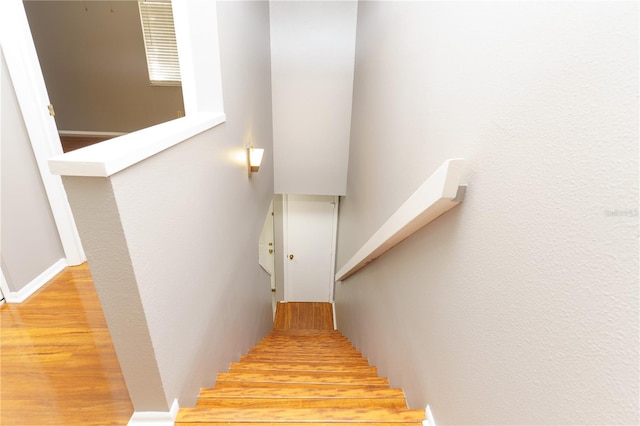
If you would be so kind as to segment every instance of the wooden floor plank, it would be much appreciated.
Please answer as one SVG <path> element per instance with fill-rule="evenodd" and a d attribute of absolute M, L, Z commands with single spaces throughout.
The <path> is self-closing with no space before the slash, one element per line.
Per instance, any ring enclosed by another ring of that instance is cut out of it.
<path fill-rule="evenodd" d="M 26 301 L 20 304 L 5 304 L 0 307 L 0 366 L 1 400 L 0 425 L 84 425 L 97 424 L 95 419 L 100 419 L 100 424 L 126 424 L 134 412 L 88 267 L 84 265 L 67 268 Z"/>
<path fill-rule="evenodd" d="M 62 146 L 64 154 L 65 153 L 88 146 L 107 140 L 111 138 L 110 136 L 90 136 L 72 135 L 74 136 L 66 135 L 61 135 L 60 139 Z"/>

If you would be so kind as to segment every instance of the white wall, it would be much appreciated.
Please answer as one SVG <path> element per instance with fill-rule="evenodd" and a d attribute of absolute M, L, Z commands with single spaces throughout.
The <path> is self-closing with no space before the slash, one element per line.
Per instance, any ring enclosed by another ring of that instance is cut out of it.
<path fill-rule="evenodd" d="M 176 39 L 178 44 L 180 65 L 183 82 L 183 93 L 186 113 L 191 114 L 198 111 L 211 111 L 218 112 L 223 110 L 223 95 L 220 80 L 220 62 L 218 34 L 215 26 L 210 25 L 211 19 L 216 19 L 217 13 L 216 3 L 208 0 L 174 0 L 172 4 L 176 34 Z"/>
<path fill-rule="evenodd" d="M 297 1 L 272 1 L 270 6 L 271 36 L 275 182 L 276 193 L 335 195 L 345 195 L 346 187 L 351 110 L 357 5 L 357 1 L 319 1 L 315 2 Z"/>
<path fill-rule="evenodd" d="M 87 251 L 89 263 L 136 412 L 168 410 L 174 398 L 178 398 L 181 406 L 194 405 L 201 386 L 213 386 L 218 371 L 226 371 L 230 362 L 236 360 L 272 328 L 270 279 L 258 264 L 258 238 L 273 192 L 272 139 L 270 92 L 268 2 L 219 2 L 218 18 L 226 123 L 202 133 L 108 178 L 64 177 L 65 183 Z M 260 170 L 249 179 L 245 162 L 235 160 L 244 157 L 244 139 L 249 136 L 265 147 L 265 159 Z"/>
<path fill-rule="evenodd" d="M 638 424 L 638 248 L 638 5 L 634 2 L 361 2 L 359 6 L 348 193 L 341 202 L 338 269 L 359 247 L 446 158 L 466 157 L 469 188 L 464 202 L 337 287 L 337 324 L 394 385 L 404 387 L 411 407 L 431 406 L 436 424 Z"/>
<path fill-rule="evenodd" d="M 13 85 L 3 56 L 0 50 L 1 83 L 0 114 L 3 125 L 0 132 L 0 154 L 1 166 L 0 187 L 1 225 L 0 244 L 2 269 L 10 291 L 18 293 L 45 271 L 61 260 L 65 256 L 34 155 Z"/>
<path fill-rule="evenodd" d="M 134 131 L 176 118 L 178 110 L 184 112 L 181 87 L 150 86 L 137 1 L 26 1 L 24 4 L 52 104 L 55 108 L 58 128 L 62 130 L 128 132 Z"/>

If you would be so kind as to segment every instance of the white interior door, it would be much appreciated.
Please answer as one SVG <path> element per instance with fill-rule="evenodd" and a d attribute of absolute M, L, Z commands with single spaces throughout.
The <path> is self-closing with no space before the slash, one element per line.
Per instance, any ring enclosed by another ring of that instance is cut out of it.
<path fill-rule="evenodd" d="M 274 246 L 273 201 L 272 201 L 264 221 L 259 240 L 259 264 L 272 278 L 271 288 L 275 290 L 274 270 L 275 272 L 274 261 Z"/>
<path fill-rule="evenodd" d="M 275 252 L 274 219 L 274 204 L 272 200 L 265 218 L 259 239 L 259 265 L 270 275 L 272 306 L 274 316 L 277 302 L 276 297 L 275 262 Z"/>
<path fill-rule="evenodd" d="M 285 300 L 299 302 L 331 302 L 333 298 L 333 280 L 335 265 L 335 246 L 337 222 L 337 206 L 338 198 L 333 196 L 286 195 L 285 200 L 284 228 L 285 258 L 284 278 L 285 290 Z"/>

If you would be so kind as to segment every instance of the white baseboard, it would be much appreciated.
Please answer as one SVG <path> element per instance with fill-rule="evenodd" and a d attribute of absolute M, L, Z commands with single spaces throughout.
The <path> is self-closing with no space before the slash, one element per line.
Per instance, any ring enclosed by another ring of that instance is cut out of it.
<path fill-rule="evenodd" d="M 4 295 L 7 302 L 10 303 L 21 303 L 33 294 L 54 277 L 67 266 L 67 262 L 64 257 L 56 262 L 44 271 L 20 290 L 16 292 L 10 292 Z"/>
<path fill-rule="evenodd" d="M 332 303 L 332 311 L 333 317 L 334 329 L 336 330 L 338 329 L 337 324 L 336 314 L 335 305 L 335 301 L 334 301 L 330 303 Z"/>
<path fill-rule="evenodd" d="M 179 410 L 179 405 L 177 399 L 175 399 L 171 407 L 169 412 L 134 412 L 128 423 L 128 426 L 173 426 Z"/>
<path fill-rule="evenodd" d="M 434 419 L 430 408 L 428 404 L 425 410 L 425 411 L 425 414 L 426 418 L 423 422 L 423 426 L 436 426 L 435 420 Z"/>
<path fill-rule="evenodd" d="M 93 137 L 115 137 L 122 136 L 128 133 L 122 132 L 95 131 L 81 131 L 63 130 L 59 130 L 58 133 L 60 136 Z"/>

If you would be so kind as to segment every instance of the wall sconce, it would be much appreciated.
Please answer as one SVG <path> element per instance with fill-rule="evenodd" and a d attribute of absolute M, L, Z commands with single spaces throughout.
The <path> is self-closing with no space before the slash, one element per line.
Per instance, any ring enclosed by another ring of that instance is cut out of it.
<path fill-rule="evenodd" d="M 253 147 L 247 148 L 247 154 L 248 172 L 251 177 L 251 173 L 258 172 L 261 164 L 264 152 L 264 149 L 253 148 Z"/>

